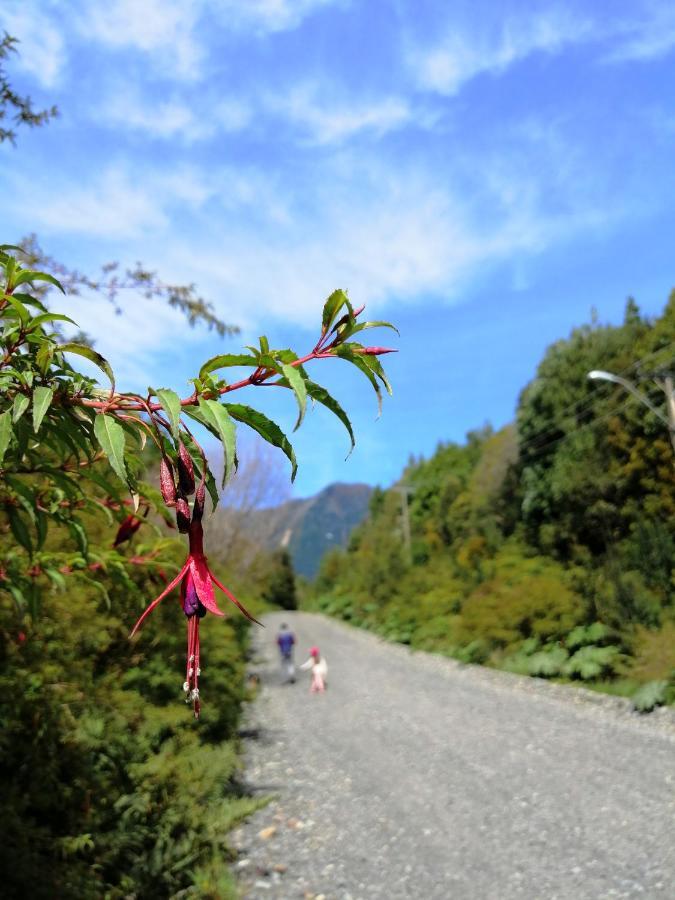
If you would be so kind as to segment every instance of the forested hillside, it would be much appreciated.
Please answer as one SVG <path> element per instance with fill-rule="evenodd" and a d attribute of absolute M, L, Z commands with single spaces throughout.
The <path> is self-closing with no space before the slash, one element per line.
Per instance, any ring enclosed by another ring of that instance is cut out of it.
<path fill-rule="evenodd" d="M 637 382 L 654 404 L 664 409 L 664 394 L 653 379 L 672 367 L 675 334 L 675 291 L 657 321 L 643 319 L 634 301 L 628 301 L 622 326 L 587 325 L 547 349 L 534 378 L 521 393 L 515 423 L 495 433 L 489 426 L 468 434 L 465 444 L 441 443 L 430 460 L 411 461 L 394 489 L 374 492 L 367 521 L 353 532 L 347 552 L 333 551 L 324 557 L 311 602 L 318 608 L 412 646 L 534 675 L 582 680 L 609 690 L 637 695 L 636 703 L 643 708 L 673 697 L 675 658 L 675 465 L 668 430 L 656 416 L 617 385 L 587 379 L 590 369 L 609 370 Z M 408 495 L 409 541 L 400 498 Z"/>

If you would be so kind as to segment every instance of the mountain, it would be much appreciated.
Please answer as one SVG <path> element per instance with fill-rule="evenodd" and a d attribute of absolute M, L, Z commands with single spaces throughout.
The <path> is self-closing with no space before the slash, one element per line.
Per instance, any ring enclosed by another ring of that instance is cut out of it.
<path fill-rule="evenodd" d="M 259 510 L 253 514 L 251 524 L 255 530 L 258 522 L 265 545 L 270 549 L 287 548 L 291 555 L 296 573 L 311 579 L 316 575 L 322 555 L 333 546 L 345 547 L 351 531 L 365 518 L 372 489 L 367 484 L 353 484 L 335 483 L 327 487 L 313 497 L 288 501 L 276 507 Z"/>

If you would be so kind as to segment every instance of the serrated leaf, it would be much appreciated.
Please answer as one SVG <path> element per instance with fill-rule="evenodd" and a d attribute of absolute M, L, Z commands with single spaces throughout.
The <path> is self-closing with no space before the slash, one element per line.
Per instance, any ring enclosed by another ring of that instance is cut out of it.
<path fill-rule="evenodd" d="M 215 400 L 206 400 L 200 399 L 199 406 L 205 416 L 210 418 L 218 432 L 223 447 L 225 463 L 222 484 L 224 486 L 233 469 L 236 451 L 236 426 L 225 406 Z"/>
<path fill-rule="evenodd" d="M 30 399 L 27 395 L 19 393 L 14 396 L 12 415 L 14 423 L 18 422 L 27 409 L 30 403 Z"/>
<path fill-rule="evenodd" d="M 347 360 L 357 367 L 368 379 L 376 394 L 378 405 L 378 418 L 381 414 L 382 410 L 382 394 L 378 383 L 371 369 L 365 364 L 361 355 L 354 353 L 349 344 L 345 344 L 337 348 L 337 355 Z"/>
<path fill-rule="evenodd" d="M 12 413 L 8 410 L 0 415 L 0 464 L 1 466 L 12 436 Z"/>
<path fill-rule="evenodd" d="M 308 395 L 314 400 L 320 403 L 330 410 L 343 424 L 347 430 L 350 438 L 351 444 L 349 455 L 355 447 L 355 439 L 351 423 L 346 413 L 340 405 L 329 393 L 325 388 L 309 380 L 305 382 Z"/>
<path fill-rule="evenodd" d="M 351 305 L 344 290 L 338 289 L 329 296 L 324 305 L 322 315 L 322 327 L 324 332 L 329 329 L 343 305 L 347 304 L 348 307 L 351 311 Z"/>
<path fill-rule="evenodd" d="M 192 406 L 186 406 L 184 409 L 184 414 L 200 424 L 208 430 L 216 439 L 220 440 L 220 435 L 213 421 L 210 417 L 207 418 L 200 408 Z"/>
<path fill-rule="evenodd" d="M 297 463 L 294 450 L 284 433 L 277 424 L 268 418 L 262 413 L 250 407 L 239 404 L 224 404 L 231 416 L 252 428 L 262 437 L 271 444 L 281 449 L 291 462 L 292 470 L 291 480 L 294 481 L 297 470 Z"/>
<path fill-rule="evenodd" d="M 373 321 L 367 321 L 356 324 L 350 331 L 350 336 L 364 330 L 377 327 L 385 327 L 394 330 L 400 337 L 400 332 L 392 323 L 381 320 L 377 320 Z"/>
<path fill-rule="evenodd" d="M 114 390 L 115 381 L 113 370 L 106 359 L 100 354 L 88 346 L 71 342 L 55 347 L 60 352 L 66 352 L 75 354 L 85 358 L 92 362 L 106 374 L 110 381 Z"/>
<path fill-rule="evenodd" d="M 173 436 L 178 439 L 179 433 L 181 410 L 181 404 L 179 396 L 173 390 L 164 388 L 155 391 L 158 398 L 169 419 Z"/>
<path fill-rule="evenodd" d="M 120 479 L 128 485 L 129 479 L 124 457 L 125 445 L 125 433 L 123 427 L 112 417 L 103 413 L 96 415 L 94 422 L 94 432 L 101 447 L 106 455 L 111 466 Z"/>
<path fill-rule="evenodd" d="M 305 414 L 306 408 L 307 389 L 303 378 L 299 371 L 293 366 L 285 363 L 282 367 L 282 371 L 286 379 L 294 393 L 298 404 L 299 410 L 298 418 L 294 427 L 294 431 L 298 429 L 301 424 Z"/>
<path fill-rule="evenodd" d="M 257 357 L 246 354 L 224 354 L 213 357 L 200 367 L 199 378 L 202 379 L 209 373 L 218 369 L 236 366 L 248 366 L 257 367 Z"/>
<path fill-rule="evenodd" d="M 52 401 L 54 393 L 54 388 L 44 386 L 40 386 L 34 389 L 33 398 L 33 425 L 35 433 L 38 432 L 43 419 Z"/>

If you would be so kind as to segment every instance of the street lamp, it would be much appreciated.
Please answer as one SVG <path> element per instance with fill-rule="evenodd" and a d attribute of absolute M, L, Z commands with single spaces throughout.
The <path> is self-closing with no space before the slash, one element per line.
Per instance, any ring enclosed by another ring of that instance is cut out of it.
<path fill-rule="evenodd" d="M 640 391 L 629 381 L 621 376 L 601 370 L 594 370 L 588 373 L 588 378 L 595 380 L 606 380 L 621 386 L 639 400 L 642 404 L 646 406 L 668 427 L 674 452 L 675 452 L 675 393 L 672 376 L 666 376 L 661 380 L 655 381 L 665 394 L 667 414 L 665 414 L 652 403 L 647 396 Z"/>

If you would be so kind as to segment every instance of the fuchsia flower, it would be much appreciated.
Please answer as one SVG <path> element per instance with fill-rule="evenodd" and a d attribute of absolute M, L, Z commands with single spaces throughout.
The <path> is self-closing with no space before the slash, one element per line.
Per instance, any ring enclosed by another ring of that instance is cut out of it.
<path fill-rule="evenodd" d="M 183 688 L 186 694 L 186 702 L 192 702 L 195 716 L 199 718 L 200 706 L 198 681 L 200 673 L 199 621 L 209 612 L 219 616 L 224 615 L 217 605 L 215 598 L 214 585 L 220 589 L 240 610 L 249 620 L 260 624 L 225 586 L 221 584 L 209 568 L 203 549 L 203 533 L 200 504 L 196 502 L 192 520 L 189 526 L 189 551 L 187 559 L 177 576 L 171 581 L 158 597 L 151 602 L 135 624 L 130 636 L 135 634 L 148 616 L 171 591 L 180 583 L 180 597 L 182 609 L 187 619 L 187 645 L 186 678 Z"/>

